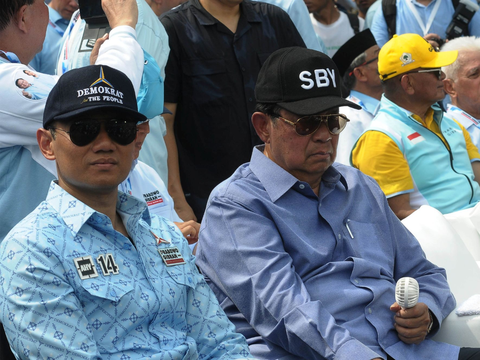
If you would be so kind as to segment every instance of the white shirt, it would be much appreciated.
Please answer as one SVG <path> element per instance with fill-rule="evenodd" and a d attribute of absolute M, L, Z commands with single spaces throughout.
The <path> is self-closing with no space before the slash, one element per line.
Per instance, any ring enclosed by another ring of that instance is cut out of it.
<path fill-rule="evenodd" d="M 326 47 L 328 56 L 332 57 L 341 46 L 352 37 L 354 36 L 354 32 L 351 26 L 348 18 L 346 14 L 340 11 L 340 16 L 337 21 L 329 25 L 325 25 L 316 20 L 313 14 L 310 14 L 310 18 L 316 34 L 322 39 Z M 364 19 L 359 18 L 359 31 L 362 31 L 364 27 Z"/>
<path fill-rule="evenodd" d="M 340 107 L 338 113 L 345 114 L 350 121 L 348 122 L 346 128 L 340 133 L 337 149 L 336 162 L 350 166 L 350 158 L 351 152 L 360 135 L 368 128 L 378 109 L 379 105 L 379 100 L 353 90 L 347 99 L 361 106 L 363 108 L 359 110 L 349 107 Z"/>

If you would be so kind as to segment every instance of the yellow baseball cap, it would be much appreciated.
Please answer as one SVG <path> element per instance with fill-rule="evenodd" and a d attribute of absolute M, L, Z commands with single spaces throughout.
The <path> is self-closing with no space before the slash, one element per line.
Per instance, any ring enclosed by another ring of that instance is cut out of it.
<path fill-rule="evenodd" d="M 418 34 L 403 34 L 398 36 L 394 35 L 380 50 L 378 58 L 378 70 L 380 79 L 384 81 L 417 68 L 438 68 L 452 64 L 457 58 L 458 54 L 458 50 L 441 52 L 436 52 L 432 45 Z"/>

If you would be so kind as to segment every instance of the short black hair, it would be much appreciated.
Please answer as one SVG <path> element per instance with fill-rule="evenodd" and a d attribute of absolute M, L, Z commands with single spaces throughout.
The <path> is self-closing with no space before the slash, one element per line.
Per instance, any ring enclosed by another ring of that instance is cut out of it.
<path fill-rule="evenodd" d="M 22 6 L 27 5 L 32 5 L 36 0 L 0 0 L 0 31 L 3 31 L 10 23 L 12 19 Z"/>
<path fill-rule="evenodd" d="M 257 103 L 255 108 L 255 112 L 260 112 L 265 114 L 271 117 L 272 119 L 279 115 L 280 111 L 284 109 L 275 103 Z"/>

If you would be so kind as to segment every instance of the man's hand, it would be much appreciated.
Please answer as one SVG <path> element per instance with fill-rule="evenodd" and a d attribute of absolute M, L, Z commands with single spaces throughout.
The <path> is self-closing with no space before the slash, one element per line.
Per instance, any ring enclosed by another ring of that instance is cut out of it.
<path fill-rule="evenodd" d="M 118 26 L 125 25 L 135 28 L 138 18 L 138 10 L 136 0 L 102 0 L 102 7 L 107 17 L 109 24 L 112 29 Z"/>
<path fill-rule="evenodd" d="M 425 41 L 426 40 L 438 51 L 445 41 L 438 35 L 434 33 L 429 33 L 424 36 Z"/>
<path fill-rule="evenodd" d="M 396 313 L 394 317 L 394 325 L 400 339 L 407 344 L 419 344 L 424 340 L 428 333 L 428 327 L 430 323 L 430 317 L 427 305 L 423 303 L 418 303 L 414 307 L 407 309 L 403 309 L 395 302 L 390 308 L 391 311 Z"/>
<path fill-rule="evenodd" d="M 174 222 L 177 227 L 179 228 L 183 235 L 187 240 L 189 244 L 193 244 L 197 242 L 198 240 L 198 234 L 200 229 L 200 225 L 198 222 L 191 220 L 184 222 Z"/>
<path fill-rule="evenodd" d="M 95 64 L 98 57 L 99 51 L 101 46 L 108 38 L 108 33 L 107 33 L 102 37 L 97 39 L 90 55 L 90 65 L 94 65 Z"/>

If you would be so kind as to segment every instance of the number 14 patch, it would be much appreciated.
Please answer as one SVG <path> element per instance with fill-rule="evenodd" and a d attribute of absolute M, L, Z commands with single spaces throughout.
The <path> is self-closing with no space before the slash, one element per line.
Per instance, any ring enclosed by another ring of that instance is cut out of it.
<path fill-rule="evenodd" d="M 98 277 L 98 274 L 92 256 L 86 256 L 73 259 L 78 272 L 82 280 L 92 278 Z M 119 273 L 119 268 L 114 259 L 112 254 L 100 254 L 96 259 L 102 270 L 103 276 L 108 276 L 111 274 L 115 275 Z"/>

